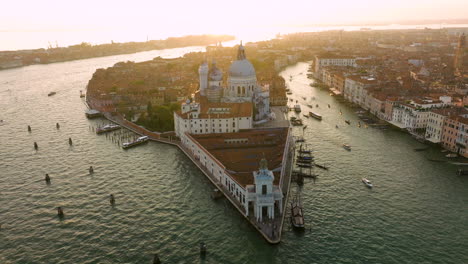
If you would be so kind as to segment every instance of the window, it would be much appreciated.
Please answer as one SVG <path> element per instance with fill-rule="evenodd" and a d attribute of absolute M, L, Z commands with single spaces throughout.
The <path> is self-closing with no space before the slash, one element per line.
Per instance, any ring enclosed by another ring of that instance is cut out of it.
<path fill-rule="evenodd" d="M 266 195 L 267 193 L 267 185 L 262 185 L 262 195 Z"/>

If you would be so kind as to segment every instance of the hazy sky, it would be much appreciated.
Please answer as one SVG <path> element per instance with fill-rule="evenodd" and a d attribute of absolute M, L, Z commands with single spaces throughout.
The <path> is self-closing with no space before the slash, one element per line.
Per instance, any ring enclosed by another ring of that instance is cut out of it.
<path fill-rule="evenodd" d="M 76 1 L 56 0 L 3 1 L 1 7 L 0 30 L 42 30 L 97 29 L 135 28 L 157 30 L 169 32 L 198 32 L 217 33 L 232 30 L 238 31 L 248 27 L 258 27 L 276 25 L 306 25 L 351 23 L 427 19 L 445 19 L 468 18 L 468 0 L 349 0 L 345 1 L 329 0 L 318 1 L 314 0 L 284 0 L 280 1 L 235 0 L 230 1 L 212 0 L 195 0 L 191 1 L 171 0 L 158 1 L 128 0 L 123 1 L 85 0 Z"/>

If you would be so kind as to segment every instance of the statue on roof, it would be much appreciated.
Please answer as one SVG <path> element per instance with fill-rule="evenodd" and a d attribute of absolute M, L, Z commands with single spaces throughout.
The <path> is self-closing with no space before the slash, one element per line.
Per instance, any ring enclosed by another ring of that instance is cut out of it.
<path fill-rule="evenodd" d="M 260 170 L 268 170 L 268 166 L 267 161 L 265 158 L 266 157 L 263 157 L 260 162 Z"/>

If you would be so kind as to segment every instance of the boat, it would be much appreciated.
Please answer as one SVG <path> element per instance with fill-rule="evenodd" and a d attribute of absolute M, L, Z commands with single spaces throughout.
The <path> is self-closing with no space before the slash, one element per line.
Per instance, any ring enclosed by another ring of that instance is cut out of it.
<path fill-rule="evenodd" d="M 343 144 L 343 148 L 349 151 L 351 150 L 351 146 L 347 144 Z"/>
<path fill-rule="evenodd" d="M 56 94 L 57 93 L 53 91 L 49 93 L 48 96 L 52 96 Z"/>
<path fill-rule="evenodd" d="M 96 131 L 97 134 L 100 134 L 112 131 L 117 130 L 121 128 L 119 125 L 111 124 L 107 124 L 109 125 L 106 125 L 102 127 L 97 128 Z"/>
<path fill-rule="evenodd" d="M 309 118 L 309 115 L 307 114 L 303 114 L 304 117 Z"/>
<path fill-rule="evenodd" d="M 313 105 L 310 104 L 306 105 L 310 108 L 313 108 Z"/>
<path fill-rule="evenodd" d="M 305 156 L 301 155 L 297 157 L 299 158 L 297 159 L 302 160 L 311 160 L 314 158 L 310 156 Z"/>
<path fill-rule="evenodd" d="M 312 168 L 312 164 L 297 164 L 298 167 L 305 168 Z"/>
<path fill-rule="evenodd" d="M 322 169 L 327 170 L 328 170 L 328 167 L 327 167 L 323 165 L 317 164 L 316 162 L 315 166 Z"/>
<path fill-rule="evenodd" d="M 302 97 L 303 100 L 306 100 L 306 97 Z"/>
<path fill-rule="evenodd" d="M 366 178 L 362 178 L 362 182 L 369 188 L 372 188 L 373 186 L 371 182 L 367 179 Z"/>
<path fill-rule="evenodd" d="M 350 121 L 349 120 L 345 120 L 345 124 L 346 122 L 349 126 L 350 125 Z"/>
<path fill-rule="evenodd" d="M 305 139 L 303 138 L 299 138 L 294 141 L 297 143 L 305 142 Z"/>
<path fill-rule="evenodd" d="M 294 107 L 294 111 L 298 113 L 302 112 L 301 111 L 301 108 L 299 104 L 296 104 Z"/>
<path fill-rule="evenodd" d="M 446 155 L 445 156 L 445 157 L 450 158 L 455 158 L 459 156 L 455 153 L 450 153 Z"/>
<path fill-rule="evenodd" d="M 301 119 L 295 119 L 291 121 L 292 125 L 295 126 L 302 126 L 303 124 Z"/>
<path fill-rule="evenodd" d="M 92 119 L 90 118 L 94 118 L 102 116 L 102 113 L 97 110 L 91 109 L 90 109 L 85 112 L 86 117 Z"/>
<path fill-rule="evenodd" d="M 328 108 L 331 108 L 330 104 L 328 104 Z"/>
<path fill-rule="evenodd" d="M 80 98 L 86 97 L 85 96 L 85 95 L 82 91 L 81 89 L 80 92 Z"/>
<path fill-rule="evenodd" d="M 468 170 L 460 169 L 458 169 L 457 174 L 459 176 L 461 176 L 468 175 Z"/>
<path fill-rule="evenodd" d="M 297 229 L 302 230 L 304 229 L 304 220 L 302 204 L 299 198 L 297 197 L 295 197 L 291 203 L 291 223 L 293 227 Z"/>
<path fill-rule="evenodd" d="M 306 164 L 310 164 L 314 161 L 312 160 L 298 160 L 297 159 L 296 164 L 302 164 L 300 163 Z"/>
<path fill-rule="evenodd" d="M 211 198 L 215 200 L 220 198 L 223 197 L 223 194 L 219 189 L 215 188 L 212 193 L 211 196 Z"/>
<path fill-rule="evenodd" d="M 293 93 L 289 91 L 285 93 L 288 95 L 292 95 Z"/>
<path fill-rule="evenodd" d="M 318 120 L 322 120 L 322 116 L 320 114 L 312 112 L 309 112 L 309 116 L 314 118 Z"/>
<path fill-rule="evenodd" d="M 148 136 L 142 136 L 131 142 L 126 142 L 122 144 L 122 148 L 125 149 L 127 149 L 134 146 L 142 144 L 148 142 L 149 139 Z"/>

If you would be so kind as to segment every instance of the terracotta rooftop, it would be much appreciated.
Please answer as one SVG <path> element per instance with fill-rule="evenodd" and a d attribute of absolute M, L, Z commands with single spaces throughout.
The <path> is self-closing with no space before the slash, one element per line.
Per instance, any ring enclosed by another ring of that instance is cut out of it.
<path fill-rule="evenodd" d="M 225 166 L 228 172 L 240 185 L 244 186 L 254 184 L 254 181 L 252 172 L 258 170 L 260 161 L 264 156 L 268 162 L 268 168 L 274 172 L 275 177 L 274 184 L 279 184 L 283 155 L 289 128 L 274 128 L 245 130 L 235 133 L 212 134 L 190 135 L 213 156 Z"/>

